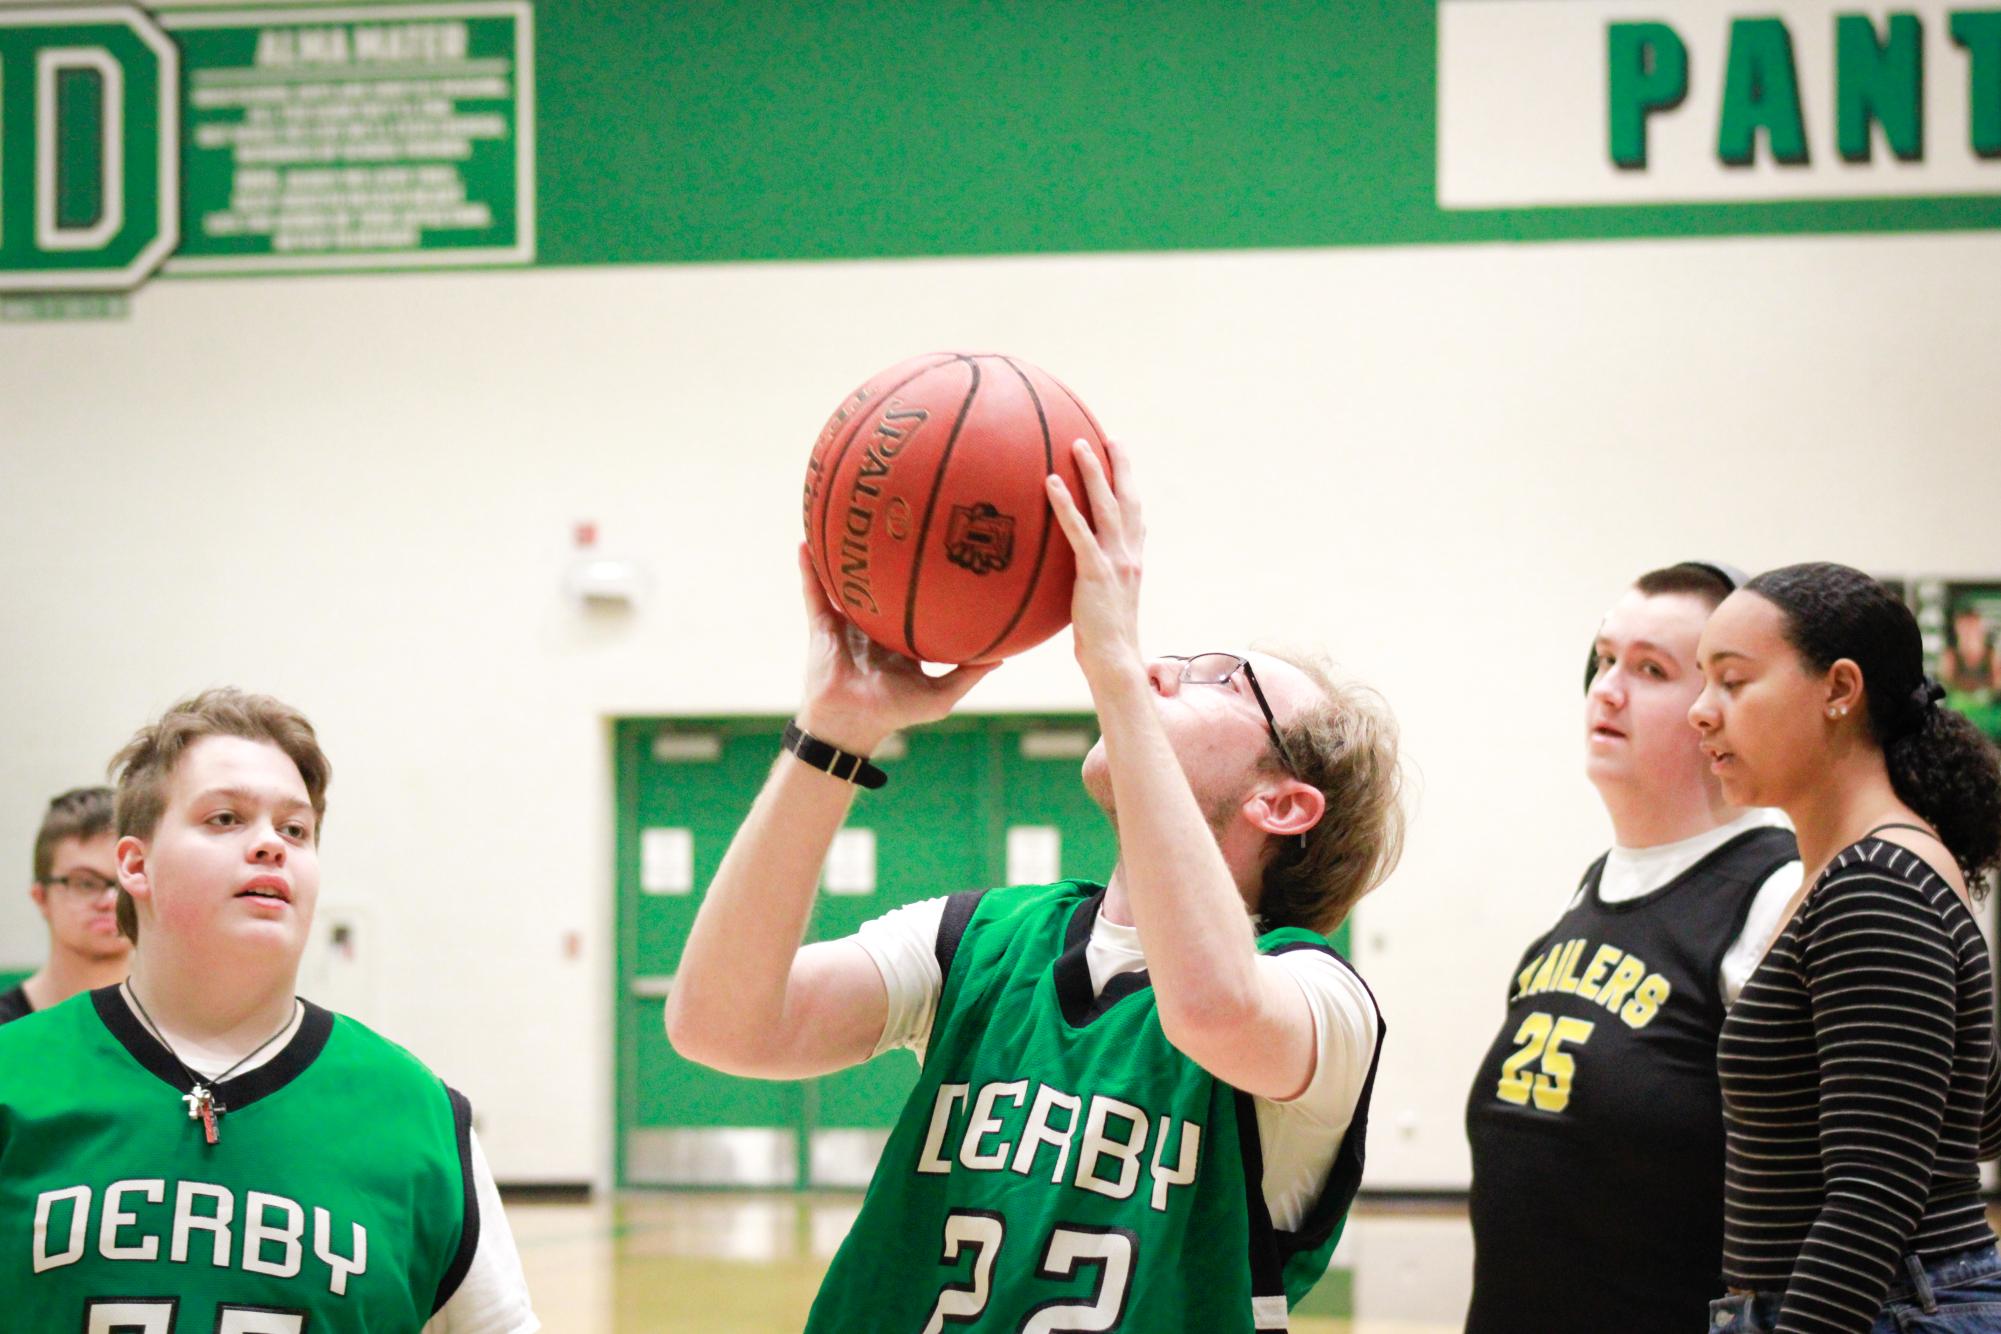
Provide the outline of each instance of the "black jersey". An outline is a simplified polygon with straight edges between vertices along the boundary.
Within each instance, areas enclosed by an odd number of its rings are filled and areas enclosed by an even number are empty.
[[[28,996],[23,985],[18,984],[12,988],[0,993],[0,1024],[4,1024],[34,1012],[35,1008]]]
[[[1475,1275],[1467,1334],[1680,1334],[1705,1327],[1708,1301],[1721,1295],[1724,1132],[1716,1066],[1717,1039],[1726,1011],[1717,969],[1742,929],[1759,887],[1798,853],[1790,831],[1766,826],[1734,837],[1666,885],[1638,899],[1612,904],[1598,898],[1603,855],[1586,872],[1581,898],[1527,952],[1510,983],[1507,1016],[1479,1071],[1466,1108],[1473,1167],[1470,1211],[1475,1240]]]

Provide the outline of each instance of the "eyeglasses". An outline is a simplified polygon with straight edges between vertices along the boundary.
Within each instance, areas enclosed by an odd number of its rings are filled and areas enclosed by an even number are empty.
[[[74,871],[64,876],[51,876],[41,882],[44,886],[58,888],[66,891],[75,898],[87,899],[97,897],[107,890],[116,889],[119,883],[113,879],[108,879],[87,871]]]
[[[1192,656],[1164,654],[1169,660],[1180,661],[1183,665],[1179,679],[1183,684],[1226,685],[1238,671],[1242,671],[1267,725],[1268,734],[1288,772],[1298,777],[1300,772],[1281,736],[1272,711],[1249,660],[1241,655],[1223,652],[1208,652]]]

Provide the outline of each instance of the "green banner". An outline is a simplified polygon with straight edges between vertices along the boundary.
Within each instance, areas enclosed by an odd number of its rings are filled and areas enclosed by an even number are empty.
[[[528,8],[520,2],[169,13],[161,18],[182,51],[183,240],[169,271],[197,273],[528,262],[534,255],[532,95]]]
[[[486,264],[585,265],[1079,252],[1312,247],[1994,228],[2001,214],[2001,7],[1927,0],[1867,21],[1826,0],[1678,0],[1638,23],[1579,0],[1407,0],[1377,7],[1336,0],[1176,0],[1168,4],[880,0],[606,4],[583,0],[143,10],[125,6],[0,11],[0,292],[131,286],[160,264],[179,274]]]
[[[130,290],[160,268],[187,273],[309,271],[529,263],[535,258],[532,22],[526,0],[477,0],[471,3],[145,10],[129,5],[0,8],[0,293]]]

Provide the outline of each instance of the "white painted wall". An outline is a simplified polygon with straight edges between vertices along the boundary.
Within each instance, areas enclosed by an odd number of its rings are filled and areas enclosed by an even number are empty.
[[[1359,914],[1359,952],[1393,1030],[1378,1089],[1372,1185],[1463,1184],[1462,1101],[1519,948],[1555,914],[1607,828],[1580,770],[1579,656],[1601,610],[1642,567],[1696,554],[1756,567],[1827,556],[1883,572],[1995,573],[2001,460],[1992,442],[1993,353],[2001,322],[2001,237],[1888,237],[550,271],[457,275],[152,283],[122,323],[0,326],[0,619],[10,645],[0,679],[0,843],[18,890],[0,899],[0,963],[31,964],[41,932],[24,894],[33,824],[51,792],[93,778],[129,731],[182,692],[228,681],[282,695],[317,721],[336,768],[324,848],[326,909],[357,922],[362,958],[345,972],[314,964],[328,991],[470,1092],[504,1180],[605,1178],[609,1159],[611,775],[606,719],[624,713],[784,711],[796,700],[799,634],[792,556],[804,455],[826,411],[878,365],[935,346],[1007,349],[1050,367],[1133,445],[1151,515],[1148,634],[1160,650],[1229,646],[1258,635],[1316,639],[1386,692],[1401,715],[1422,791],[1404,868]],[[655,573],[657,596],[630,619],[589,617],[560,595],[572,522],[587,518]],[[973,697],[982,709],[1081,707],[1088,699],[1061,639],[1009,665]]]

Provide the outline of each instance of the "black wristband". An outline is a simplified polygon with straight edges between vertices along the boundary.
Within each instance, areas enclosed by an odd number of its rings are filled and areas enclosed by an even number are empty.
[[[783,747],[808,766],[824,771],[837,778],[870,790],[882,788],[887,783],[887,775],[866,757],[842,750],[804,731],[793,721],[788,721],[783,736]]]

